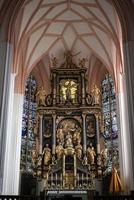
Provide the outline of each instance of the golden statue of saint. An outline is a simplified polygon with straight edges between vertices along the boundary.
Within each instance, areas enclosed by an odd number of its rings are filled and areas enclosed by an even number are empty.
[[[100,97],[101,99],[101,94],[100,90],[95,83],[94,85],[91,92],[93,97],[93,104],[100,104],[100,99],[101,101]]]
[[[62,125],[61,124],[57,131],[57,142],[63,145],[64,143],[64,134]]]
[[[31,153],[32,155],[31,154],[32,158],[32,162],[34,166],[36,165],[38,157],[38,154],[36,149],[36,145],[33,145],[33,148]]]
[[[44,89],[42,88],[44,87],[41,87],[36,94],[37,98],[38,105],[44,105],[45,107],[45,101],[46,93]]]
[[[44,157],[43,155],[44,159],[44,165],[48,165],[51,159],[51,149],[50,149],[48,144],[47,143],[43,150],[43,153]]]
[[[61,87],[60,92],[61,98],[62,100],[60,101],[65,101],[75,103],[77,102],[77,93],[78,87],[77,89],[78,83],[75,82],[77,81],[71,80],[64,80],[64,81],[60,83]]]
[[[73,145],[72,140],[72,136],[70,132],[67,132],[65,144],[65,147],[68,148],[69,147],[70,148],[71,147],[72,149]]]
[[[87,149],[87,156],[88,160],[91,165],[95,164],[95,157],[96,155],[94,147],[93,148],[92,143],[90,143],[89,147]]]
[[[77,126],[79,125],[76,125],[75,130],[73,136],[73,143],[76,144],[80,144],[81,140],[81,131],[80,127]]]
[[[57,157],[58,160],[62,158],[63,153],[63,149],[64,150],[62,145],[60,144],[59,143],[56,147],[56,151]]]
[[[109,157],[108,153],[109,155],[108,151],[108,147],[107,149],[106,145],[104,149],[102,149],[101,154],[103,166],[107,166],[108,162],[108,155]]]
[[[79,141],[76,147],[75,145],[75,149],[76,155],[80,160],[82,157],[82,146]]]

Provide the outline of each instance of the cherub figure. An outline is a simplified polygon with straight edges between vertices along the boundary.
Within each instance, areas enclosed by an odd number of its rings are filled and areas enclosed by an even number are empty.
[[[58,59],[52,55],[51,59],[52,65],[52,67],[56,67],[58,64]]]

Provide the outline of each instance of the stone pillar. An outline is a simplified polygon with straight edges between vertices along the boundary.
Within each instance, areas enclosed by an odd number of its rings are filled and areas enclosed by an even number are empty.
[[[120,74],[119,79],[120,90],[117,97],[118,97],[119,104],[120,120],[120,130],[121,134],[119,135],[120,149],[120,163],[121,173],[121,177],[123,181],[125,188],[126,191],[134,190],[134,159],[133,157],[134,153],[134,149],[133,145],[134,139],[133,132],[134,134],[134,126],[133,122],[134,112],[134,107],[133,105],[134,99],[133,97],[132,99],[132,94],[134,91],[132,88],[132,85],[133,79],[132,75],[128,74],[127,75],[124,73],[125,74]],[[129,73],[130,69],[126,69],[127,71],[127,73]],[[133,66],[129,66],[127,68],[131,67]],[[134,73],[134,72],[131,71],[131,73]],[[133,99],[133,103],[132,100]]]
[[[97,154],[100,154],[100,137],[99,124],[99,114],[95,114],[96,120],[96,128],[97,138],[96,136],[97,140]]]
[[[6,133],[7,121],[8,110],[9,94],[9,89],[10,83],[9,85],[11,71],[10,67],[12,62],[12,48],[11,44],[4,42],[0,42],[0,80],[0,194],[2,194],[3,183],[4,169],[5,154],[6,148],[6,141],[7,137]]]
[[[43,132],[42,126],[42,122],[43,116],[41,115],[39,115],[39,154],[42,154],[42,142],[43,140],[42,133],[43,135],[42,130]]]
[[[4,170],[3,177],[3,189],[2,194],[7,195],[17,195],[19,192],[19,186],[20,166],[20,162],[21,142],[22,123],[23,103],[23,95],[21,94],[14,94],[14,83],[15,75],[13,74],[11,75],[10,88],[10,93],[9,100],[10,104],[8,106],[8,114],[6,122],[7,122],[7,128],[6,133],[8,136],[6,140],[5,149],[6,147],[5,154]]]
[[[84,113],[82,114],[83,128],[83,150],[84,156],[86,153],[87,148],[87,144],[86,131],[86,114]]]
[[[56,141],[56,114],[51,115],[53,116],[53,129],[52,142],[52,153],[54,157],[55,155]]]

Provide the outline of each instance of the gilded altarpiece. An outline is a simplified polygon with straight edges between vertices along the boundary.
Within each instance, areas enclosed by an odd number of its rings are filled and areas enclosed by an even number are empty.
[[[67,52],[66,61],[59,67],[57,66],[52,68],[51,75],[52,92],[44,98],[44,102],[40,101],[37,110],[39,118],[39,154],[36,167],[35,168],[35,175],[44,178],[44,190],[95,190],[95,178],[100,177],[102,172],[101,168],[100,149],[100,131],[101,109],[100,102],[94,103],[93,99],[96,97],[87,93],[86,88],[87,81],[86,78],[86,69],[84,65],[77,66],[73,63],[70,52]]]

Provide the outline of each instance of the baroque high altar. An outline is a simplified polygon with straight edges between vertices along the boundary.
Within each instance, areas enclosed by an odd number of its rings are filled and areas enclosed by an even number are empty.
[[[100,146],[100,122],[101,118],[100,95],[98,87],[94,87],[94,91],[91,95],[86,92],[86,83],[87,85],[86,75],[85,58],[81,59],[78,66],[73,63],[72,55],[69,50],[65,55],[65,62],[59,67],[56,66],[56,57],[53,58],[53,64],[55,64],[51,71],[51,79],[52,89],[51,94],[44,97],[44,92],[42,88],[38,93],[39,97],[39,105],[37,110],[39,119],[38,127],[39,135],[39,156],[35,163],[35,175],[44,179],[44,190],[95,190],[95,179],[100,177],[102,173],[101,165]]]

